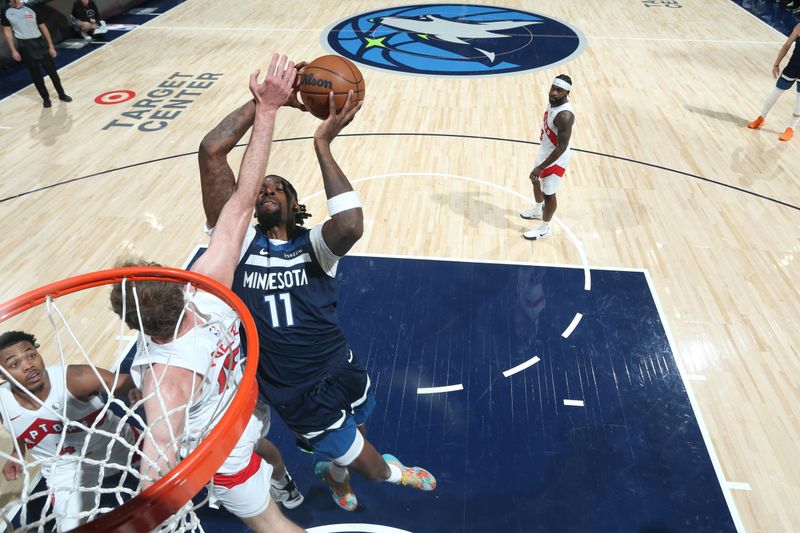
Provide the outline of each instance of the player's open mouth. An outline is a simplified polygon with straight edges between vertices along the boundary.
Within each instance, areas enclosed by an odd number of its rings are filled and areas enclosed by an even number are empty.
[[[41,380],[41,376],[40,372],[36,371],[35,372],[31,372],[28,376],[28,381],[34,383],[35,383]]]

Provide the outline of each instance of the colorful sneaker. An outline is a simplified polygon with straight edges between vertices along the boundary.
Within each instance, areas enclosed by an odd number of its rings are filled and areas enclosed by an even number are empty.
[[[540,226],[529,231],[523,233],[523,237],[528,240],[540,240],[545,239],[549,237],[551,233],[550,227],[545,228],[545,227]]]
[[[793,135],[793,128],[789,127],[784,131],[784,133],[779,136],[779,140],[784,141],[788,141],[792,139]]]
[[[758,116],[755,120],[748,124],[748,128],[753,129],[757,129],[762,127],[765,121],[763,117],[762,116]]]
[[[542,210],[534,206],[534,207],[520,211],[519,214],[522,218],[527,219],[541,219],[542,215]]]
[[[295,483],[290,475],[287,471],[282,481],[284,485],[283,488],[276,486],[274,481],[271,480],[270,489],[270,493],[274,501],[282,503],[285,508],[289,509],[293,509],[299,506],[304,501],[304,497],[299,491]]]
[[[389,454],[384,454],[383,457],[387,464],[393,464],[402,471],[402,477],[400,483],[401,485],[410,487],[424,491],[433,491],[436,487],[436,479],[426,470],[419,467],[406,467],[395,457]]]
[[[335,482],[330,475],[329,468],[330,462],[326,461],[322,461],[315,464],[314,471],[317,477],[328,485],[332,492],[332,496],[337,505],[341,508],[348,511],[354,511],[358,506],[358,502],[356,497],[351,488],[349,480],[349,471],[342,483]]]

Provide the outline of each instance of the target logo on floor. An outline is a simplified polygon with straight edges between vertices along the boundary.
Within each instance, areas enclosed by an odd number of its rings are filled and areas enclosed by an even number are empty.
[[[111,91],[105,92],[94,98],[95,103],[102,105],[109,105],[122,103],[133,99],[136,95],[135,91],[127,90],[115,90]]]

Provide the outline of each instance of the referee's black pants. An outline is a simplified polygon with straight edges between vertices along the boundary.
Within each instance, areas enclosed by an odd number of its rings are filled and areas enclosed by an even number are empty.
[[[46,73],[50,78],[59,96],[63,98],[66,94],[61,84],[53,58],[49,56],[39,60],[34,60],[27,58],[23,60],[31,75],[34,84],[42,99],[46,101],[50,99],[48,91],[45,85],[43,76],[40,67],[43,67]]]

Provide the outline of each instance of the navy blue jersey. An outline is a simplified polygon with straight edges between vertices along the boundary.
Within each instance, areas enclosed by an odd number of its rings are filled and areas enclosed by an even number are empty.
[[[254,318],[259,334],[260,348],[258,378],[261,396],[274,405],[286,403],[304,393],[329,374],[341,358],[346,341],[337,317],[337,293],[335,277],[326,272],[315,253],[310,230],[300,227],[295,237],[286,243],[274,244],[257,227],[248,231],[243,248],[244,252],[235,272],[232,289],[244,301]],[[320,228],[316,237],[321,240]]]

